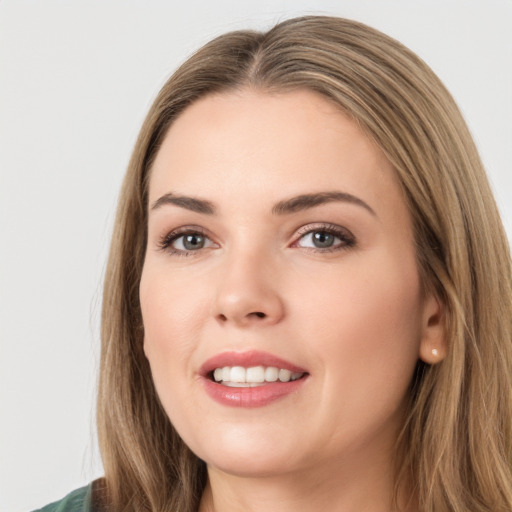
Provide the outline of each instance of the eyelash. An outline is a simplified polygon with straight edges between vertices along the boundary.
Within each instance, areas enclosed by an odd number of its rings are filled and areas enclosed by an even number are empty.
[[[189,235],[197,235],[209,240],[209,237],[205,233],[203,229],[199,227],[191,227],[193,226],[176,229],[161,237],[158,243],[158,248],[169,253],[174,256],[190,256],[200,251],[184,250],[172,248],[172,244],[182,237]]]
[[[310,224],[298,230],[298,236],[296,240],[292,245],[293,247],[297,247],[300,240],[304,238],[306,234],[321,233],[325,233],[331,235],[340,240],[338,244],[334,246],[325,248],[318,248],[304,247],[302,248],[312,252],[323,253],[328,253],[343,250],[347,250],[354,247],[356,244],[356,238],[349,230],[340,226],[333,224],[322,224],[312,225]]]
[[[298,230],[296,240],[292,243],[291,247],[300,247],[298,244],[306,235],[314,233],[325,233],[331,235],[340,240],[338,244],[332,247],[321,248],[303,247],[305,250],[317,253],[329,253],[344,250],[348,250],[356,245],[356,239],[352,233],[347,229],[333,224],[324,224],[312,225],[310,224],[303,227]],[[182,237],[189,235],[197,235],[211,241],[202,228],[198,227],[184,227],[173,231],[161,237],[158,243],[159,250],[165,251],[174,256],[182,257],[193,256],[200,252],[200,249],[194,250],[185,250],[172,248],[172,244]]]

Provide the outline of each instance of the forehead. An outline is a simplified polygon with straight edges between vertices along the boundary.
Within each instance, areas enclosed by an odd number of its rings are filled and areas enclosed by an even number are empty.
[[[234,194],[243,202],[254,198],[259,202],[263,196],[270,201],[277,201],[287,196],[334,189],[360,196],[367,202],[377,202],[384,197],[403,202],[399,185],[393,169],[381,151],[360,129],[358,125],[328,100],[316,93],[306,90],[274,94],[249,90],[207,96],[190,105],[175,121],[169,130],[155,159],[150,180],[150,203],[156,200],[160,195],[171,191],[204,197],[217,201],[234,200]]]

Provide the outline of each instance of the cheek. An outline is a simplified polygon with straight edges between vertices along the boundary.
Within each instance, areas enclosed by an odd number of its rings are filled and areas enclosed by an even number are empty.
[[[329,285],[302,297],[305,302],[301,315],[308,338],[317,341],[310,345],[311,355],[321,356],[320,364],[328,379],[327,389],[344,389],[349,394],[356,394],[367,399],[373,394],[381,395],[385,387],[389,399],[397,401],[402,398],[409,384],[412,373],[417,361],[421,336],[421,305],[419,281],[415,263],[407,262],[402,265],[388,264],[381,256],[375,265],[367,265],[344,272],[339,277],[322,280]]]
[[[167,415],[177,430],[186,432],[190,430],[189,425],[190,418],[198,418],[199,412],[193,401],[183,398],[190,396],[190,379],[195,377],[191,361],[199,343],[203,319],[209,308],[205,300],[201,300],[201,290],[197,283],[193,286],[186,279],[180,282],[175,272],[171,280],[167,272],[158,272],[153,269],[146,269],[143,273],[140,285],[140,300],[144,326],[144,351],[149,362],[156,391]]]
[[[181,283],[174,277],[172,281],[162,272],[157,273],[150,270],[144,270],[140,286],[140,298],[144,327],[144,349],[151,366],[154,380],[158,388],[159,380],[171,378],[178,373],[170,369],[179,367],[181,374],[192,371],[187,364],[200,336],[201,326],[208,307],[206,301],[201,298],[200,290],[193,286],[188,282]]]

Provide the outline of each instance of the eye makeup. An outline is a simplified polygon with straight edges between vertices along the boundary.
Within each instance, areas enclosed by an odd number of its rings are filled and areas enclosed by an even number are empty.
[[[290,247],[318,253],[329,253],[352,248],[356,245],[356,238],[347,228],[331,223],[311,223],[299,228]],[[190,256],[197,255],[206,249],[219,248],[218,244],[211,239],[203,228],[199,226],[184,226],[173,230],[159,238],[157,245],[159,250],[166,252],[173,256]]]

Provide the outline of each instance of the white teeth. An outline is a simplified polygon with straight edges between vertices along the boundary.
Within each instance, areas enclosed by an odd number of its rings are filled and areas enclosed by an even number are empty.
[[[286,382],[293,381],[300,378],[305,374],[298,372],[292,372],[286,369],[280,369],[276,367],[268,367],[258,366],[246,368],[239,366],[230,367],[216,368],[213,372],[213,377],[216,382],[222,382],[224,385],[232,387],[253,387],[266,382],[277,382],[275,381]]]
[[[245,368],[236,366],[231,368],[230,376],[229,381],[236,383],[242,383],[246,382],[246,372]]]
[[[280,369],[279,372],[279,380],[282,382],[287,382],[290,380],[291,376],[291,371],[284,369]]]
[[[253,367],[247,368],[246,375],[246,382],[259,383],[261,383],[265,381],[265,368],[262,366],[256,366],[258,367]]]
[[[278,379],[279,372],[278,368],[274,367],[267,367],[265,370],[265,381],[270,382],[276,382]]]

